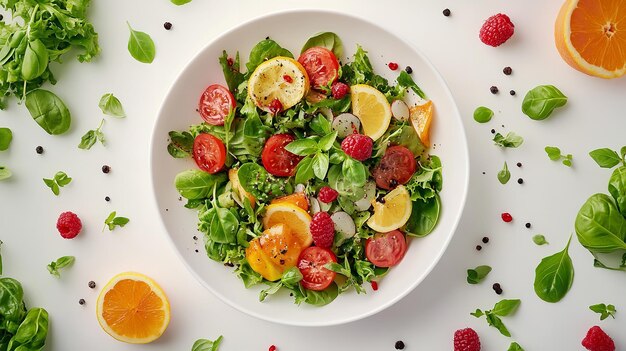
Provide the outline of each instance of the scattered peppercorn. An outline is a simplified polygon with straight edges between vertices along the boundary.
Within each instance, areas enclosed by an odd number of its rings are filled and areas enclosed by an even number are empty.
[[[515,96],[516,94],[517,93],[513,90],[509,90],[511,91],[509,92],[511,96]]]
[[[517,182],[519,183],[517,184],[523,184],[523,182],[524,182],[522,178],[518,178]]]
[[[521,162],[517,162],[516,166],[517,164],[517,167],[521,167],[520,168],[522,167],[522,163]]]
[[[512,73],[512,68],[508,66],[506,67],[504,67],[503,72],[506,75],[511,75]]]
[[[477,245],[476,248],[477,252],[478,251],[482,250],[482,246],[481,245]]]
[[[36,152],[37,154],[41,154],[45,151],[44,150],[42,146],[37,146],[36,148]]]
[[[400,341],[396,341],[395,345],[395,349],[398,350],[403,350],[405,347],[405,345],[403,341],[399,340]]]
[[[83,305],[87,302],[85,300],[81,298],[82,299],[78,299],[80,300],[78,301],[80,305]]]
[[[504,222],[511,222],[513,219],[512,215],[510,214],[511,213],[505,212],[501,214],[501,217]]]
[[[491,86],[490,88],[490,92],[493,94],[497,94],[499,90],[498,89],[496,86]]]
[[[195,249],[195,252],[198,253],[200,251],[197,249]]]
[[[406,73],[411,74],[413,73],[413,71],[412,67],[408,66],[407,65],[405,69]]]
[[[389,62],[388,64],[389,70],[390,68],[393,72],[394,71],[398,69],[398,64],[394,62]]]
[[[107,173],[109,173],[111,169],[110,166],[106,165],[103,165],[102,168],[102,172],[106,174]]]
[[[88,287],[92,289],[94,289],[96,287],[96,283],[93,281],[89,281],[88,283]]]
[[[194,235],[193,238],[194,241],[197,241],[198,239],[198,237]]]
[[[166,30],[170,30],[172,27],[172,23],[168,22],[166,22],[164,23],[164,27]]]
[[[495,129],[491,129],[491,133],[494,134],[496,133]]]
[[[486,244],[487,243],[489,242],[489,238],[487,237],[483,237],[482,240],[482,242]]]
[[[451,13],[450,9],[446,8],[447,9],[444,9],[442,13],[443,13],[443,15],[447,17],[451,15]]]
[[[502,294],[503,291],[499,283],[494,283],[492,287],[493,289],[498,295]]]
[[[526,228],[531,228],[531,223],[527,222],[525,225]]]
[[[105,196],[105,201],[109,202],[110,201],[110,197],[109,196]]]

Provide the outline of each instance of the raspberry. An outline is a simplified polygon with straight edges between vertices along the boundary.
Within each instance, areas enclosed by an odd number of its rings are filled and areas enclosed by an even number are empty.
[[[369,137],[365,135],[359,134],[353,134],[348,136],[342,141],[341,146],[342,150],[349,156],[359,161],[363,161],[371,157],[373,146],[373,140]]]
[[[334,224],[332,220],[330,215],[326,212],[317,212],[312,218],[310,225],[310,229],[313,240],[316,246],[323,248],[327,248],[331,247],[333,242],[335,233],[334,228]]]
[[[615,346],[613,340],[598,326],[592,326],[587,333],[586,337],[582,340],[582,344],[587,350],[592,351],[615,351]]]
[[[78,216],[72,212],[67,212],[61,213],[57,221],[56,226],[61,236],[66,239],[72,239],[77,236],[80,232],[82,228],[82,223]]]
[[[514,33],[514,25],[507,15],[499,13],[488,18],[480,29],[479,37],[482,42],[488,45],[495,47],[499,46],[508,40]]]
[[[338,195],[337,191],[327,186],[324,186],[319,190],[318,197],[319,200],[325,203],[330,203],[337,199]]]
[[[481,347],[480,340],[478,335],[473,329],[469,328],[457,330],[454,334],[454,351],[480,351]]]
[[[341,99],[347,95],[349,91],[349,86],[346,84],[342,82],[334,82],[331,87],[332,97],[337,100]]]

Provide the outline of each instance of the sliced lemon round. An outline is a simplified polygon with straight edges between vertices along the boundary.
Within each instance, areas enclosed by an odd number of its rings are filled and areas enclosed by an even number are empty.
[[[278,56],[261,63],[253,72],[248,81],[248,94],[258,107],[265,111],[270,112],[270,105],[276,98],[280,101],[283,110],[290,108],[299,102],[307,94],[309,87],[309,79],[305,70],[301,64],[295,60],[288,57]]]
[[[270,228],[277,224],[285,224],[290,228],[292,232],[299,240],[303,247],[311,246],[312,240],[310,229],[311,217],[308,212],[297,206],[291,203],[277,203],[268,205],[263,220],[264,229]]]
[[[423,144],[428,147],[430,146],[430,128],[433,118],[433,114],[434,106],[431,100],[430,100],[425,103],[421,105],[417,105],[410,108],[410,118],[411,122],[419,137]]]
[[[412,205],[409,193],[404,186],[400,185],[383,197],[385,202],[372,201],[372,205],[374,209],[374,213],[367,221],[368,226],[379,233],[389,232],[399,228],[406,224],[411,215]]]
[[[392,114],[390,105],[383,93],[371,86],[363,84],[350,86],[352,113],[360,119],[364,133],[375,141],[385,133],[391,121]]]
[[[159,338],[168,326],[170,319],[170,305],[164,292],[156,282],[143,274],[132,272],[125,272],[113,277],[104,287],[97,298],[96,311],[98,321],[104,331],[116,339],[128,343],[149,343]]]

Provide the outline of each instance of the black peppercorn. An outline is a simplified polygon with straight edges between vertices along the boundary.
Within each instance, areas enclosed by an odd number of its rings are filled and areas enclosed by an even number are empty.
[[[451,15],[451,13],[450,9],[446,8],[447,9],[444,9],[442,13],[443,13],[443,15],[447,17]]]
[[[490,92],[493,94],[497,94],[499,90],[498,89],[496,86],[491,86],[490,88]]]
[[[520,178],[517,180],[518,184],[523,184],[523,182],[524,182],[522,178]]]
[[[198,239],[198,237],[194,235],[193,238],[194,241],[197,241]]]
[[[522,167],[522,163],[521,162],[517,162],[517,167]]]
[[[511,96],[512,96],[516,95],[516,92],[514,90],[510,90],[510,92],[509,92]]]
[[[172,27],[172,23],[168,22],[166,22],[164,23],[164,27],[166,30],[170,30]]]
[[[103,165],[102,168],[102,172],[106,174],[107,173],[109,173],[111,169],[110,166],[106,165]]]
[[[411,74],[413,71],[412,67],[408,66],[407,65],[405,69],[406,73]]]
[[[45,151],[44,150],[42,146],[37,146],[36,148],[36,152],[37,154],[41,154]]]
[[[92,289],[94,289],[96,287],[96,283],[93,281],[89,281],[88,283],[88,287]]]
[[[405,347],[405,345],[403,341],[399,340],[400,341],[396,341],[395,345],[395,349],[398,350],[403,350]]]
[[[526,228],[531,228],[531,223],[527,222],[525,225]]]
[[[506,67],[504,67],[503,72],[506,75],[511,75],[512,73],[512,68],[508,66]]]
[[[82,299],[78,299],[80,300],[78,301],[80,305],[84,305],[86,303],[84,299],[80,298]]]
[[[499,295],[502,294],[503,291],[499,283],[494,283],[492,287],[495,293]]]
[[[487,243],[489,242],[489,238],[487,237],[483,237],[482,240],[482,242],[486,244]]]
[[[495,129],[491,129],[491,133],[494,134],[496,133]]]
[[[109,202],[110,201],[110,197],[109,196],[105,196],[105,201]]]
[[[482,246],[481,245],[477,245],[476,248],[477,252],[478,251],[482,250]]]

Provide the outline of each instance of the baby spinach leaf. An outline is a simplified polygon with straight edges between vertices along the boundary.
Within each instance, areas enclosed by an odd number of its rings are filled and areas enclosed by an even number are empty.
[[[194,138],[189,132],[185,131],[181,132],[175,131],[170,131],[168,134],[170,138],[170,142],[167,147],[168,152],[172,157],[179,158],[183,158],[191,156],[193,152],[193,148]]]
[[[415,92],[420,98],[425,99],[427,98],[425,94],[421,89],[414,81],[410,75],[405,71],[403,69],[397,78],[397,81],[399,86],[409,88]]]
[[[338,60],[342,60],[344,48],[342,42],[338,35],[334,33],[330,32],[320,32],[309,38],[302,48],[301,53],[312,47],[323,47],[333,52]]]
[[[8,128],[0,128],[0,151],[4,151],[8,149],[12,140],[12,131]]]
[[[617,152],[612,150],[608,148],[601,148],[591,151],[589,154],[600,167],[605,168],[611,168],[617,165],[621,162],[623,162],[622,158],[618,154]]]
[[[154,42],[148,34],[140,31],[136,31],[132,28],[128,22],[127,23],[130,32],[130,36],[128,42],[128,50],[132,57],[138,61],[144,63],[152,63],[155,57],[156,51]]]
[[[617,208],[612,198],[604,194],[597,193],[591,196],[583,205],[576,216],[575,225],[575,230],[579,241],[584,247],[593,252],[602,253],[608,253],[622,249],[626,249],[626,244],[624,240],[626,237],[626,220],[621,214]]]
[[[59,269],[66,267],[74,263],[75,261],[75,257],[73,256],[63,256],[54,261],[47,265],[47,268],[50,274],[58,278],[60,278],[60,274]]]
[[[236,243],[236,235],[239,228],[239,222],[236,216],[232,212],[225,208],[214,207],[215,214],[213,216],[210,223],[211,227],[210,233],[209,233],[211,240],[217,243],[232,244]]]
[[[477,284],[481,282],[490,273],[492,269],[490,266],[485,265],[481,265],[473,269],[468,269],[467,272],[467,282],[470,284]]]
[[[524,349],[516,342],[512,342],[509,347],[507,351],[524,351]]]
[[[504,164],[503,169],[498,172],[497,177],[500,183],[502,184],[506,184],[510,179],[511,175],[506,162],[505,160]]]
[[[215,341],[207,340],[209,339],[200,339],[196,340],[192,346],[191,351],[217,351],[222,340],[223,336],[220,335]],[[188,2],[192,0],[186,0],[182,1],[178,0],[171,0],[174,1],[178,1],[182,3],[176,5],[180,5]]]
[[[543,120],[550,116],[555,109],[564,106],[567,102],[567,97],[558,89],[552,85],[540,85],[529,91],[524,98],[522,105],[522,112],[534,120]]]
[[[178,6],[180,6],[188,3],[192,1],[193,0],[171,0],[172,3]],[[194,351],[196,350],[191,350]]]
[[[506,137],[501,135],[500,133],[496,133],[493,139],[494,143],[499,146],[509,148],[516,148],[520,146],[523,142],[523,138],[513,132],[509,132],[506,136]]]
[[[23,303],[23,292],[22,285],[16,280],[12,278],[4,277],[0,279],[0,315],[4,320],[14,322],[19,324],[26,313]]]
[[[359,161],[355,160],[351,158],[347,158],[344,162],[342,166],[342,173],[344,178],[356,186],[361,186],[365,184],[367,180],[367,170],[365,166]]]
[[[615,316],[616,310],[615,306],[611,304],[607,305],[603,303],[599,304],[597,304],[589,306],[590,310],[601,315],[599,320],[603,320],[609,317],[609,316],[615,319]]]
[[[307,139],[301,139],[295,140],[285,146],[286,150],[294,154],[301,156],[305,156],[310,155],[318,151],[318,145],[315,140],[306,138]]]
[[[288,50],[283,48],[277,43],[273,40],[269,39],[265,39],[256,44],[252,49],[250,53],[248,62],[246,65],[248,71],[248,75],[251,74],[258,65],[267,60],[273,58],[277,56],[285,56],[293,59],[293,54]]]
[[[116,211],[114,211],[110,213],[110,214],[105,220],[104,222],[110,231],[114,230],[116,226],[123,227],[129,222],[129,219],[125,217],[117,217],[116,215]]]
[[[513,314],[517,310],[521,303],[521,300],[517,299],[505,299],[496,303],[491,311],[494,314],[502,317],[507,316]]]
[[[104,133],[100,132],[105,120],[102,119],[97,129],[93,130],[90,130],[85,134],[81,137],[81,141],[77,147],[81,149],[88,150],[97,142],[95,141],[100,141],[100,143],[104,145],[105,141]]]
[[[609,192],[615,200],[620,211],[622,215],[626,218],[626,166],[622,166],[614,170],[610,178],[608,188]]]
[[[3,180],[10,178],[12,176],[12,172],[7,168],[4,166],[0,166],[0,181]]]
[[[485,123],[490,121],[494,114],[494,112],[490,109],[484,106],[480,106],[475,109],[473,116],[475,121],[479,123]]]
[[[107,93],[102,96],[98,105],[104,114],[112,116],[121,118],[126,117],[123,107],[119,99],[111,93]]]
[[[537,245],[541,246],[542,245],[549,244],[546,240],[544,235],[540,234],[537,234],[532,237],[533,242]]]
[[[435,196],[427,199],[419,199],[412,201],[412,210],[411,215],[404,228],[407,235],[418,237],[424,237],[431,233],[437,225],[440,213],[440,209],[441,207],[439,195],[435,193]]]
[[[323,306],[328,304],[334,300],[338,295],[339,292],[337,284],[334,281],[330,286],[325,289],[321,291],[316,291],[302,288],[298,285],[303,296],[300,301],[296,301],[297,303],[303,301],[309,304],[317,306]]]
[[[69,130],[71,123],[71,116],[69,111],[61,99],[53,93],[49,91],[41,89],[37,89],[30,92],[26,95],[25,104],[31,116],[48,134],[55,135],[62,134]]]
[[[46,70],[48,66],[49,60],[48,50],[41,40],[36,39],[28,41],[25,50],[21,70],[22,78],[27,81],[32,80],[42,75]]]
[[[568,253],[568,249],[571,241],[571,236],[566,246],[563,250],[553,255],[543,258],[535,270],[535,274],[534,289],[538,297],[547,302],[558,302],[565,296],[570,289],[572,285],[574,277],[574,269],[571,258]]]
[[[7,350],[24,351],[38,351],[44,348],[48,332],[48,327],[49,319],[48,312],[42,308],[31,308],[28,312],[25,318],[19,326],[15,334],[9,342]]]
[[[189,200],[195,200],[207,198],[216,184],[219,186],[227,181],[227,175],[223,173],[211,174],[195,169],[181,172],[175,178],[175,186],[179,193],[185,198]]]

